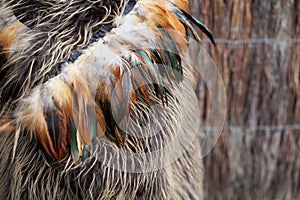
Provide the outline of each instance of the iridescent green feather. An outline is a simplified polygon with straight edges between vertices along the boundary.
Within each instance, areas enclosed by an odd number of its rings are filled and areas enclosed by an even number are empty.
[[[95,108],[94,109],[91,105],[87,105],[87,112],[89,127],[90,138],[91,140],[93,139],[97,132],[97,121],[96,117]]]
[[[69,119],[70,130],[71,140],[71,152],[73,156],[75,161],[77,161],[79,158],[79,152],[77,144],[77,130],[74,123],[73,123],[71,119]]]
[[[141,56],[141,57],[146,63],[147,64],[150,66],[151,71],[155,76],[156,81],[157,79],[157,83],[159,87],[160,93],[161,93],[163,97],[164,99],[164,97],[166,93],[165,94],[165,89],[162,83],[161,76],[156,68],[154,64],[151,60],[147,55],[146,53],[139,49],[138,50],[137,48],[136,53]]]
[[[183,71],[181,62],[181,58],[180,56],[177,48],[176,45],[171,38],[166,32],[164,29],[160,29],[168,45],[167,47],[166,45],[166,50],[165,50],[168,56],[171,63],[170,63],[177,81],[182,81],[183,79]]]

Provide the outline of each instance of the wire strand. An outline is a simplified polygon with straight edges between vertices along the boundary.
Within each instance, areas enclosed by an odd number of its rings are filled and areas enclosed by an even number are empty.
[[[217,44],[232,45],[236,45],[253,44],[269,44],[273,45],[282,44],[300,44],[300,39],[285,39],[267,38],[262,38],[260,39],[245,39],[237,40],[219,39],[215,39],[215,43]],[[203,43],[205,43],[206,44],[211,43],[209,39],[203,39]]]
[[[208,132],[213,132],[222,130],[223,131],[239,131],[243,130],[258,131],[270,131],[274,132],[279,131],[300,131],[300,124],[297,124],[293,125],[262,125],[236,126],[219,126],[205,127],[201,128],[200,127],[201,131]]]

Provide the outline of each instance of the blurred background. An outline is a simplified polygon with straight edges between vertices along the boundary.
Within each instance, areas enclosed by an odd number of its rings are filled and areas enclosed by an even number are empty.
[[[215,48],[204,36],[203,46],[208,52],[216,64],[224,82],[226,96],[227,110],[225,125],[217,143],[209,154],[204,158],[205,170],[205,199],[300,199],[300,63],[300,0],[270,0],[266,1],[250,0],[190,0],[190,7],[192,14],[206,24],[213,33],[217,44]],[[204,81],[199,76],[196,89],[199,99],[203,128],[212,119],[211,112],[212,108],[210,96]]]

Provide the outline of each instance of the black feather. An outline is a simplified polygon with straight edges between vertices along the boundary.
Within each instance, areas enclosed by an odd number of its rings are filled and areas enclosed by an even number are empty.
[[[211,41],[215,46],[216,46],[213,35],[209,29],[201,22],[197,19],[192,16],[183,10],[180,9],[180,10],[184,15],[185,16],[201,30]]]

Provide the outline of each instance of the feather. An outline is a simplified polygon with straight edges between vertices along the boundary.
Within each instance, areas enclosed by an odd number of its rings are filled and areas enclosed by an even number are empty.
[[[172,12],[183,22],[181,23],[183,23],[190,29],[193,35],[197,41],[201,41],[201,39],[197,32],[196,31],[193,27],[193,25],[188,21],[189,19],[192,23],[196,24],[199,29],[204,32],[214,45],[216,45],[212,34],[210,30],[201,22],[192,16],[190,15],[185,11],[180,9],[177,9]]]
[[[34,18],[35,13],[22,19],[29,27],[34,28],[32,41],[36,43],[21,52],[16,52],[11,62],[1,68],[0,73],[1,82],[0,107],[6,108],[2,112],[10,111],[9,103],[13,101],[12,108],[24,106],[26,118],[20,119],[21,132],[26,131],[35,136],[45,157],[51,161],[62,161],[66,156],[71,155],[74,161],[84,160],[88,155],[95,137],[101,138],[105,135],[118,145],[125,145],[131,111],[135,110],[137,105],[143,103],[147,108],[159,100],[163,108],[168,104],[168,97],[172,95],[173,84],[181,84],[184,78],[182,58],[188,50],[187,29],[190,29],[195,38],[200,41],[200,37],[193,26],[198,26],[214,43],[211,32],[199,21],[188,14],[187,9],[187,0],[146,1],[129,0],[119,1],[113,5],[108,1],[99,1],[96,9],[93,2],[80,2],[88,8],[76,10],[80,5],[74,5],[72,12],[64,1],[60,5],[43,3],[42,13],[48,15],[49,19],[42,17],[38,19]],[[35,88],[41,95],[36,99],[32,93]],[[25,106],[18,100],[25,100],[31,103]],[[57,9],[67,8],[63,13],[56,13]],[[61,23],[73,29],[65,31]],[[18,17],[23,14],[19,11],[14,10]],[[106,51],[115,56],[109,57]],[[32,121],[38,121],[35,125]],[[33,109],[31,104],[36,105]]]
[[[96,107],[93,100],[92,102],[87,87],[84,86],[84,80],[81,80],[81,84],[77,82],[73,84],[73,112],[72,110],[73,118],[70,122],[71,132],[71,137],[72,155],[75,161],[77,161],[80,159],[84,159],[87,154],[87,150],[88,150],[92,143],[91,142],[94,137],[98,131],[97,122]],[[101,117],[100,120],[102,120],[101,114],[99,117]]]
[[[83,92],[82,92],[78,94],[78,115],[79,119],[78,124],[78,130],[80,134],[80,139],[81,139],[83,143],[90,145],[91,145],[91,141],[88,124],[88,120],[89,120],[86,109],[87,105],[87,100]]]
[[[89,134],[90,139],[94,138],[94,137],[97,133],[97,120],[96,116],[95,107],[94,109],[91,105],[87,105],[87,115],[89,127],[89,131],[90,135]]]
[[[199,27],[202,32],[203,30],[203,32],[211,41],[214,45],[216,45],[214,39],[214,38],[211,31],[201,22],[197,19],[189,14],[185,11],[184,10],[180,10],[188,19],[196,25],[197,25],[198,29]]]
[[[137,2],[137,0],[129,0],[127,4],[124,9],[123,15],[126,15],[133,9]]]
[[[54,148],[55,151],[58,152],[59,146],[58,147],[60,140],[60,135],[59,137],[60,132],[59,121],[58,117],[55,113],[51,112],[47,112],[45,116],[49,133],[51,140],[53,144]]]
[[[163,85],[162,84],[161,76],[158,72],[157,67],[156,69],[155,65],[148,56],[145,52],[139,49],[138,48],[135,52],[139,55],[146,65],[150,67],[150,71],[154,76],[155,78],[155,82],[157,83],[159,89],[159,93],[162,94],[163,98],[165,95],[165,89]]]
[[[122,121],[123,118],[127,115],[129,107],[130,99],[132,92],[131,78],[129,73],[128,72],[122,73],[120,71],[120,67],[117,67],[114,74],[116,78],[114,87],[111,94],[112,96],[112,105],[117,105],[113,109],[115,118],[117,122]],[[116,101],[116,103],[113,102]]]
[[[173,70],[173,75],[177,81],[182,81],[183,79],[183,73],[181,61],[181,57],[180,56],[177,48],[175,44],[172,40],[170,36],[168,35],[164,29],[160,29],[164,37],[165,38],[168,45],[167,44],[166,52],[170,61],[170,65],[169,65]]]
[[[2,176],[0,199],[54,199],[58,198],[73,199],[165,199],[188,198],[195,199],[202,197],[198,193],[201,183],[201,165],[193,166],[201,160],[194,156],[201,143],[198,136],[186,153],[165,168],[165,161],[173,160],[173,153],[170,159],[166,157],[174,145],[173,141],[183,144],[189,133],[194,133],[193,124],[194,111],[191,104],[193,100],[191,93],[192,74],[186,60],[188,53],[187,33],[190,29],[197,39],[201,40],[194,27],[198,26],[207,35],[209,30],[200,22],[188,15],[188,0],[38,0],[8,0],[10,5],[7,9],[26,25],[16,31],[15,46],[9,46],[9,60],[0,67],[0,103],[1,167]],[[130,173],[142,169],[146,169],[149,173]],[[162,149],[162,156],[155,156]],[[1,8],[6,7],[6,2]]]
[[[138,67],[131,69],[132,84],[134,85],[134,88],[138,89],[141,93],[141,94],[144,98],[145,100],[149,102],[150,100],[149,94],[147,90],[146,84],[147,84],[144,77],[138,68]]]
[[[18,32],[21,27],[22,27],[22,23],[18,22],[20,21],[16,21],[7,27],[8,28],[2,29],[0,31],[0,46],[2,47],[1,52],[2,57],[3,56],[3,62],[4,64],[7,59],[9,54],[9,50],[12,45],[15,41],[18,35]]]
[[[80,157],[79,152],[79,148],[77,144],[77,130],[74,123],[73,123],[71,119],[69,119],[70,130],[70,134],[71,138],[70,136],[71,146],[71,153],[74,161],[78,161],[79,157]]]

